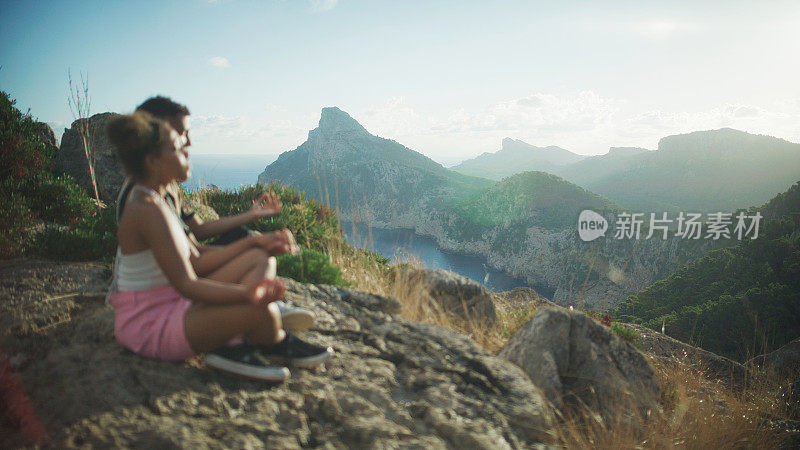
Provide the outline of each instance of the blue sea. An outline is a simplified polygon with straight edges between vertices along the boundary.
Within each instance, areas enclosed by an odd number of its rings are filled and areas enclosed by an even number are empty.
[[[279,155],[234,155],[194,154],[190,156],[190,163],[192,167],[192,174],[189,180],[183,184],[184,188],[191,191],[203,186],[214,185],[222,189],[235,189],[243,185],[249,185],[256,184],[258,176],[268,165],[276,160]]]

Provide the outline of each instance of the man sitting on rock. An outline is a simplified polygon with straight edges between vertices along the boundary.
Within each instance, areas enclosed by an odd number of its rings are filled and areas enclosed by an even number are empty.
[[[204,240],[217,236],[207,245],[197,245],[201,254],[191,260],[195,272],[200,276],[205,276],[219,269],[227,262],[241,255],[251,247],[259,247],[272,255],[276,255],[288,252],[293,253],[299,250],[292,234],[288,229],[263,234],[247,229],[244,225],[278,213],[282,207],[279,197],[271,192],[266,192],[254,203],[249,211],[233,216],[221,218],[205,222],[183,203],[177,184],[172,184],[163,197],[181,219],[187,236],[197,244],[198,240]],[[192,144],[189,135],[190,128],[188,108],[166,97],[156,96],[147,100],[137,107],[135,111],[143,111],[170,124],[183,139],[186,148]],[[278,305],[285,328],[295,331],[305,331],[314,323],[314,316],[310,311],[300,308],[292,307],[278,300]],[[130,179],[126,179],[121,188],[117,200],[117,219],[119,220],[134,184]]]

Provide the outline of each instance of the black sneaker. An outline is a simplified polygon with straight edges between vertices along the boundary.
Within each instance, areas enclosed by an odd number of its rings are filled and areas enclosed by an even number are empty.
[[[313,368],[323,363],[335,353],[331,347],[324,347],[305,342],[289,332],[286,332],[286,338],[279,343],[271,347],[260,347],[260,351],[263,356],[272,360],[279,361],[284,364],[304,368]]]
[[[246,343],[230,346],[226,346],[208,353],[205,357],[205,364],[226,372],[264,381],[277,382],[286,380],[290,375],[289,368],[283,367],[269,366],[258,358],[257,350],[253,346]]]

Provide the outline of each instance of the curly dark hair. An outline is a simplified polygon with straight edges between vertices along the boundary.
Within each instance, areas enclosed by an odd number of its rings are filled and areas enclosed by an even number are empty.
[[[190,115],[188,108],[184,105],[178,103],[167,97],[161,96],[156,96],[148,99],[136,108],[137,112],[143,111],[161,119],[167,119],[174,116],[186,116]]]
[[[117,153],[118,158],[126,174],[135,179],[141,179],[146,175],[144,162],[147,155],[158,156],[161,149],[161,128],[168,126],[165,122],[143,111],[138,111],[133,114],[116,117],[109,122],[106,128],[106,132]]]

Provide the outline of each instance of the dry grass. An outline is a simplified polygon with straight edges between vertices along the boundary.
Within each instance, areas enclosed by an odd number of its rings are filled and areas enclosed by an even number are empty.
[[[753,376],[749,386],[737,392],[725,387],[720,383],[706,379],[698,368],[679,361],[667,363],[651,360],[662,391],[659,411],[653,411],[648,419],[636,421],[625,421],[622,416],[612,424],[602,423],[590,410],[561,414],[562,422],[556,431],[556,444],[565,448],[662,448],[717,449],[740,448],[777,448],[781,439],[774,430],[768,426],[765,418],[778,418],[786,416],[785,406],[774,400],[777,389],[776,385],[759,376]]]
[[[785,411],[774,400],[777,389],[776,385],[765,381],[763,376],[754,377],[750,385],[740,392],[731,391],[718,383],[707,380],[699,369],[677,362],[668,364],[652,361],[663,392],[659,411],[653,411],[646,420],[631,420],[621,405],[619,419],[614,423],[603,423],[594,412],[586,410],[578,413],[559,413],[560,424],[554,431],[553,445],[562,448],[696,448],[700,449],[735,448],[775,448],[779,443],[777,434],[764,425],[763,417],[785,417]],[[345,279],[357,289],[378,295],[396,297],[404,306],[402,316],[410,320],[433,324],[458,331],[468,336],[482,347],[494,353],[499,351],[513,334],[535,314],[537,308],[533,305],[520,309],[499,309],[497,326],[489,327],[483,322],[465,320],[443,311],[429,295],[425,285],[397,265],[387,270],[365,252],[334,247],[328,250],[333,263],[343,268]],[[412,268],[422,268],[422,263],[418,260],[404,263]]]

